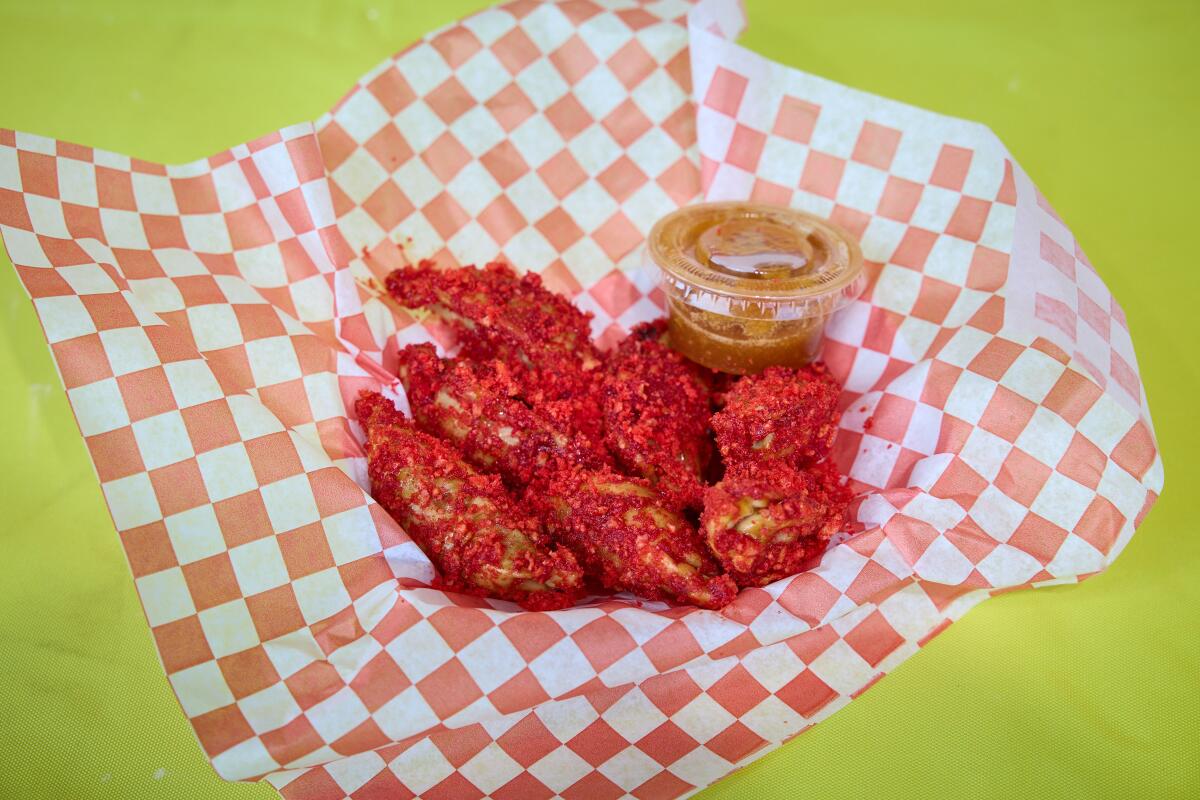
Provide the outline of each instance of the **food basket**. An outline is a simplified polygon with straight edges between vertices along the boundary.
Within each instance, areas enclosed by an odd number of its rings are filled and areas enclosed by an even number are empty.
[[[19,132],[0,131],[0,234],[39,316],[126,553],[168,679],[217,773],[230,780],[268,779],[285,798],[622,796],[676,798],[708,785],[834,713],[982,600],[1005,590],[1081,581],[1116,558],[1161,490],[1163,475],[1129,332],[1121,309],[1047,200],[988,129],[856,91],[770,62],[732,43],[745,21],[736,2],[514,1],[433,33],[367,73],[328,114],[190,164],[162,165]],[[590,310],[602,346],[662,311],[662,297],[640,246],[653,221],[687,202],[729,199],[775,202],[827,217],[859,238],[871,283],[827,328],[823,357],[847,391],[835,456],[858,492],[854,520],[813,570],[742,594],[720,613],[614,596],[544,614],[432,589],[430,561],[368,495],[360,428],[347,412],[360,389],[391,389],[397,349],[415,341],[455,344],[436,320],[393,309],[368,288],[395,267],[426,257],[450,266],[504,258]]]

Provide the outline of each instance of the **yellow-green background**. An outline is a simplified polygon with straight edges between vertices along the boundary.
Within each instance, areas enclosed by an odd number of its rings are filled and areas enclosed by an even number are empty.
[[[1011,594],[985,603],[862,698],[811,732],[703,794],[702,798],[1015,797],[1183,797],[1200,795],[1200,524],[1197,520],[1200,278],[1196,264],[1197,124],[1200,120],[1200,4],[1192,3],[934,2],[747,0],[751,23],[743,43],[775,59],[850,85],[991,125],[1063,215],[1128,313],[1168,475],[1167,492],[1113,569],[1081,586]],[[32,310],[8,263],[0,259],[0,797],[270,798],[269,786],[224,784],[209,768],[161,673],[127,568]],[[366,70],[422,33],[485,5],[480,0],[135,4],[0,0],[0,125],[166,162],[191,160],[323,112]]]

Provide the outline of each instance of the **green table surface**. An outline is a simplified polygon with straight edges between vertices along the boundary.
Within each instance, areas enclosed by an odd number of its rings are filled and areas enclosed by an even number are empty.
[[[843,83],[992,126],[1065,218],[1128,314],[1168,476],[1168,489],[1116,565],[1082,585],[1009,594],[985,603],[861,698],[820,726],[702,794],[702,798],[1015,797],[1194,797],[1200,794],[1200,533],[1190,483],[1200,478],[1197,423],[1200,274],[1195,266],[1196,129],[1200,118],[1200,3],[1087,3],[1017,0],[1005,3],[749,0],[746,45],[775,59]],[[270,786],[221,782],[204,758],[164,678],[109,516],[30,304],[5,259],[0,259],[0,796],[23,798],[270,798]],[[327,110],[362,73],[424,32],[484,6],[480,0],[160,3],[0,2],[0,125],[166,162],[190,161]]]

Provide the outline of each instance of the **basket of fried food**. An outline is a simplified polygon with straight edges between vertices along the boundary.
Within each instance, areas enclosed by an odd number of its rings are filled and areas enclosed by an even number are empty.
[[[504,263],[442,270],[429,261],[393,271],[385,281],[389,303],[433,314],[456,333],[458,353],[444,358],[431,343],[413,344],[399,350],[397,376],[412,417],[379,392],[362,392],[354,410],[364,430],[371,493],[431,558],[442,589],[512,601],[529,610],[552,610],[571,606],[589,594],[621,592],[653,600],[718,610],[732,601],[741,587],[765,585],[801,571],[816,561],[846,521],[851,494],[829,455],[837,428],[839,387],[819,363],[800,369],[774,368],[742,377],[712,372],[671,349],[664,320],[642,323],[607,353],[599,351],[589,334],[589,315],[546,287],[535,273],[519,276]]]

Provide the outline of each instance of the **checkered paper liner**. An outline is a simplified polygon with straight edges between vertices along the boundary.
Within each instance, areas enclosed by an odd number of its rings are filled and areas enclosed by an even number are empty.
[[[515,1],[431,34],[364,76],[330,113],[192,164],[165,166],[13,131],[0,131],[0,233],[38,314],[119,533],[168,678],[217,772],[233,781],[265,777],[287,798],[680,797],[708,785],[835,712],[988,595],[1015,588],[1076,581],[1102,570],[1118,555],[1161,490],[1163,473],[1124,315],[1060,219],[988,129],[855,91],[772,63],[731,43],[744,24],[736,3]],[[454,342],[437,320],[394,310],[363,287],[400,264],[428,256],[450,265],[506,258],[589,310],[604,344],[663,308],[639,244],[660,215],[690,201],[734,198],[773,201],[828,216],[861,238],[872,288],[831,324],[824,356],[847,390],[836,456],[860,492],[855,535],[841,534],[815,570],[742,594],[720,614],[617,596],[546,614],[430,589],[430,562],[368,494],[360,429],[346,411],[360,388],[391,389],[397,348],[414,341]]]

